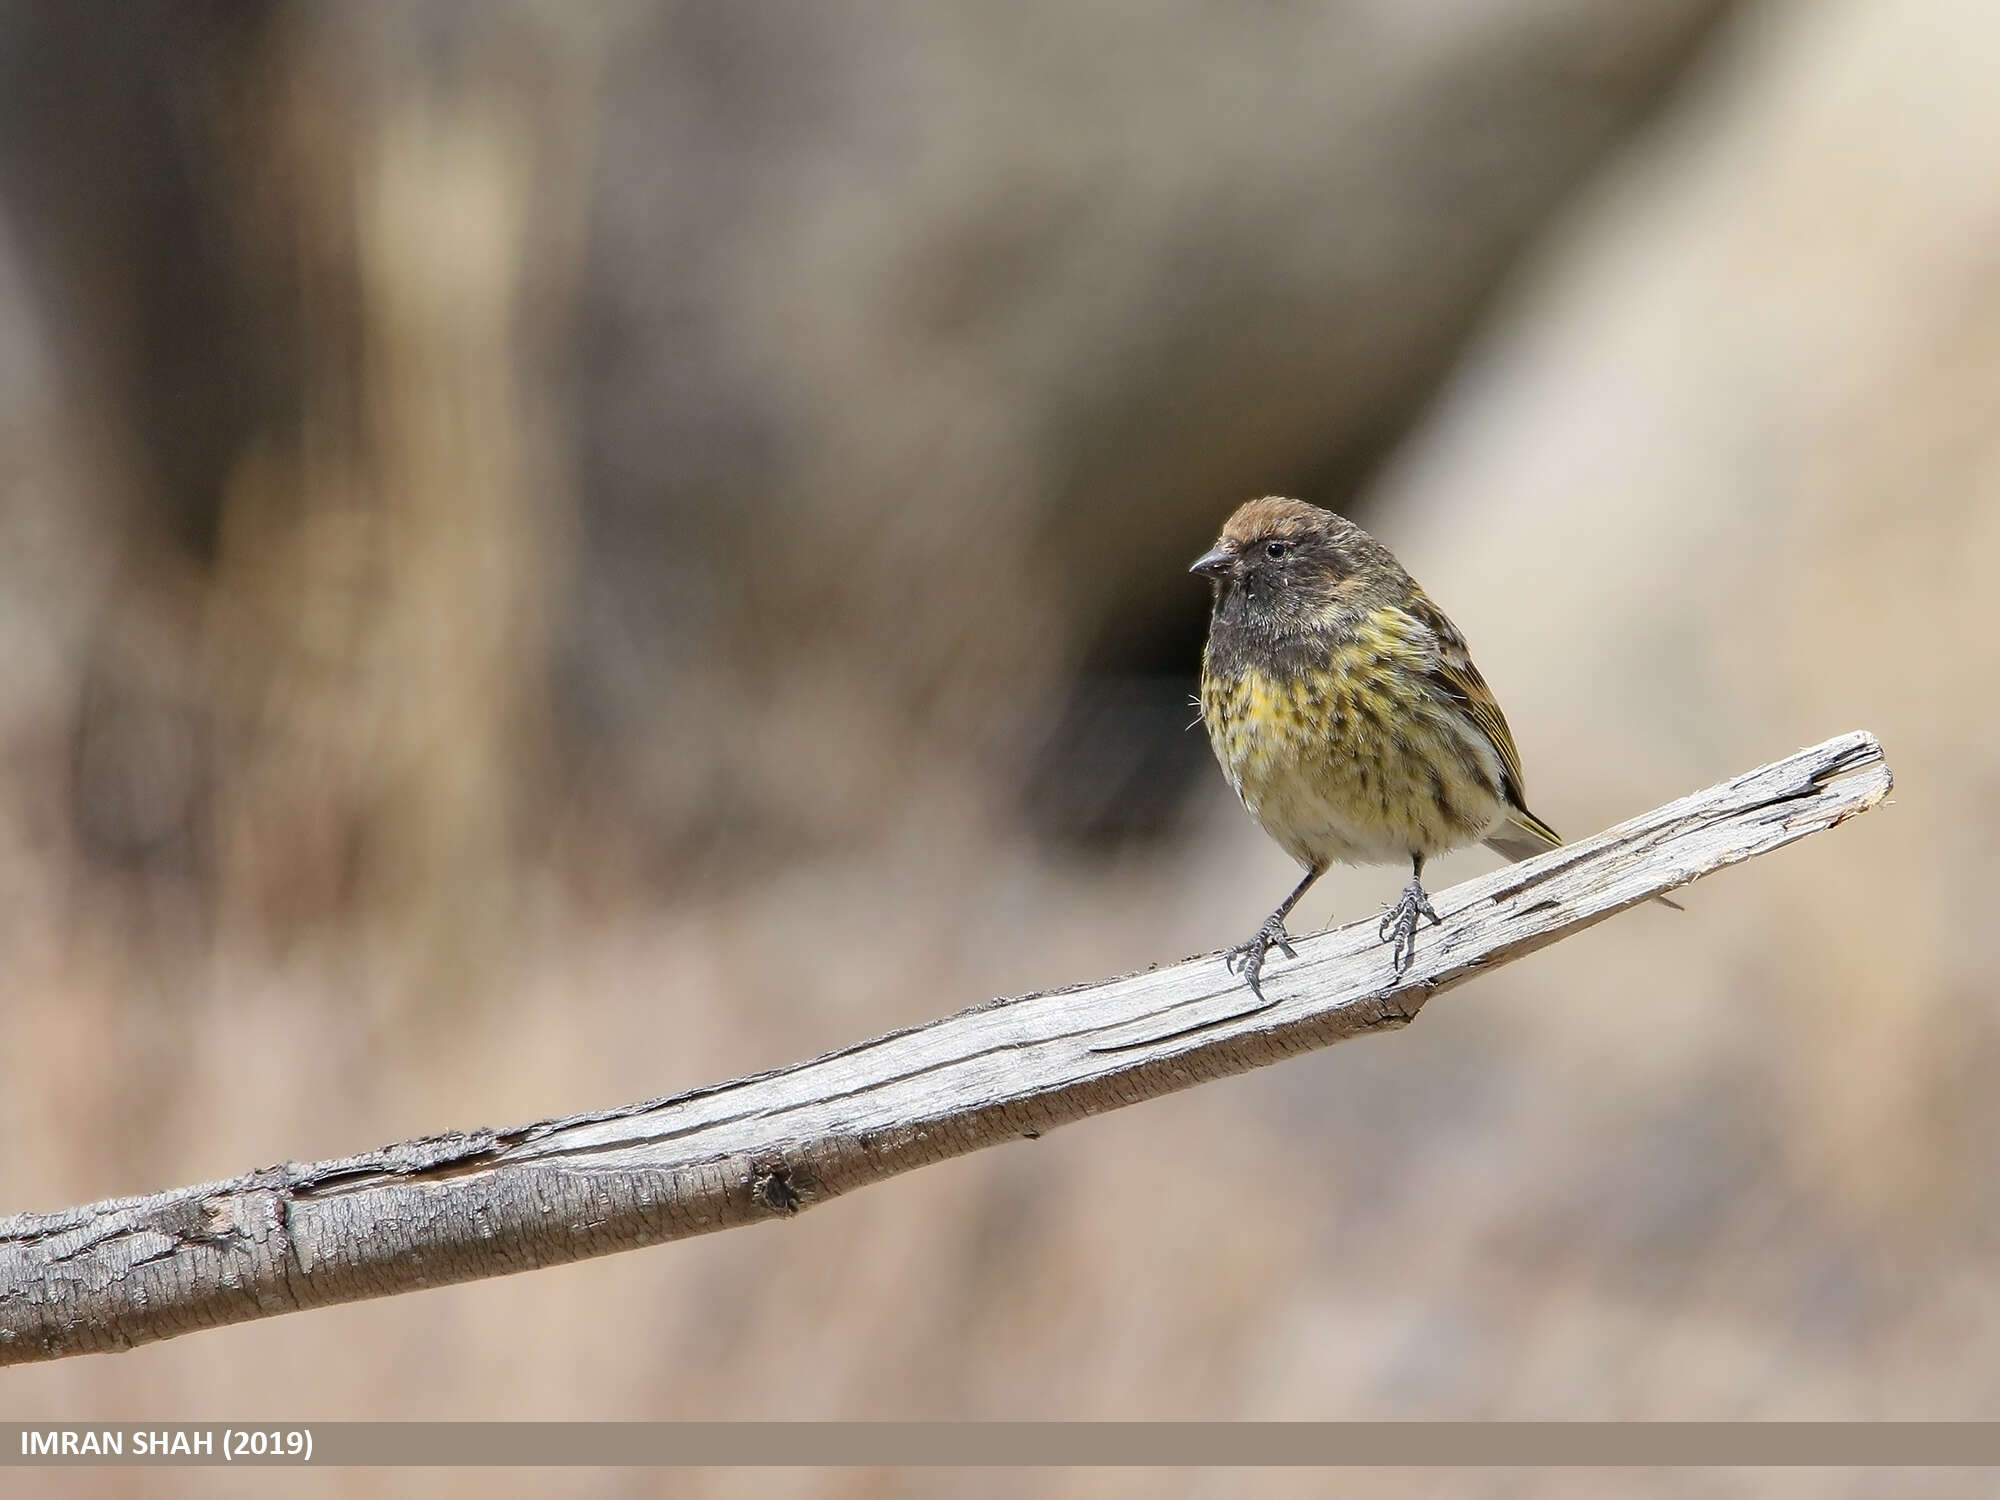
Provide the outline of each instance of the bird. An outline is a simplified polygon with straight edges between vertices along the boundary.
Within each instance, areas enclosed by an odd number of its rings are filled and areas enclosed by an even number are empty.
[[[1225,962],[1262,1002],[1261,975],[1270,949],[1296,958],[1284,921],[1331,864],[1409,863],[1410,879],[1378,929],[1398,979],[1412,965],[1421,921],[1441,922],[1422,881],[1427,859],[1480,842],[1514,862],[1562,845],[1562,837],[1528,807],[1519,753],[1505,718],[1458,629],[1382,543],[1346,517],[1295,499],[1269,496],[1240,505],[1190,570],[1212,585],[1211,615],[1201,671],[1199,706],[1214,754],[1239,799],[1268,835],[1304,868],[1304,877],[1250,939],[1225,951]]]

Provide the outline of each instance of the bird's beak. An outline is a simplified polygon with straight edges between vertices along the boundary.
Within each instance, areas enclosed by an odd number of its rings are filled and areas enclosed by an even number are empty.
[[[1230,569],[1235,561],[1234,554],[1218,546],[1205,553],[1194,562],[1189,569],[1190,573],[1212,578],[1219,577]]]

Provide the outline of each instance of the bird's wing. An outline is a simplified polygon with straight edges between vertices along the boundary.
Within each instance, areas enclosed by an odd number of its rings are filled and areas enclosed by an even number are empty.
[[[1484,841],[1489,848],[1516,863],[1564,844],[1560,835],[1527,808],[1518,753],[1498,702],[1472,661],[1463,637],[1454,624],[1413,583],[1407,611],[1436,640],[1437,660],[1430,673],[1433,681],[1446,696],[1468,714],[1493,747],[1502,765],[1504,792],[1509,804],[1507,826]],[[1685,909],[1663,894],[1652,900],[1677,912]]]
[[[1559,835],[1528,811],[1518,751],[1499,704],[1472,659],[1462,633],[1427,596],[1413,586],[1406,610],[1436,640],[1436,660],[1429,673],[1436,687],[1469,717],[1495,751],[1502,768],[1503,791],[1515,821],[1536,837],[1546,836],[1552,846],[1562,843]]]

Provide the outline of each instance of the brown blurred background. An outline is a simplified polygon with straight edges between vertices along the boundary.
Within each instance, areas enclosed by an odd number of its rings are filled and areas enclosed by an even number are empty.
[[[768,1066],[998,995],[1106,974],[1234,941],[1291,881],[1186,728],[1206,597],[1183,569],[1241,498],[1287,492],[1347,510],[1386,538],[1468,632],[1516,727],[1539,810],[1580,834],[1840,730],[1876,729],[1898,774],[1896,803],[1836,834],[1695,888],[1684,916],[1638,911],[1443,1000],[1416,1026],[877,1187],[777,1227],[7,1374],[3,1406],[18,1417],[1977,1418],[2000,1400],[1995,961],[1982,936],[2000,886],[2000,602],[2000,9],[1962,1],[1489,0],[1299,4],[263,3],[0,8],[0,1005],[0,1210],[43,1208],[661,1093]],[[1218,1475],[963,1477],[963,1494],[1237,1493]],[[706,1475],[676,1493],[929,1493],[943,1478]],[[541,1493],[539,1479],[317,1475],[318,1494]],[[1323,884],[1308,923],[1371,914],[1398,877],[1373,870]],[[1516,1476],[1457,1489],[1602,1494],[1604,1476]],[[653,1494],[655,1477],[575,1476],[581,1493]]]

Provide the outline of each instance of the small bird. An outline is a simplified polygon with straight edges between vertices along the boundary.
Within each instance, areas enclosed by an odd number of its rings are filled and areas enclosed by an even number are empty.
[[[1470,656],[1463,636],[1382,543],[1336,513],[1295,500],[1269,496],[1246,503],[1228,519],[1216,544],[1190,570],[1212,582],[1212,610],[1201,675],[1200,708],[1216,758],[1246,808],[1307,873],[1252,937],[1225,955],[1261,1001],[1260,974],[1272,946],[1294,958],[1284,919],[1331,863],[1411,863],[1411,879],[1379,928],[1399,977],[1412,963],[1420,919],[1440,920],[1421,881],[1427,858],[1479,842],[1515,861],[1561,845],[1560,835],[1528,808],[1518,753],[1500,707]]]

